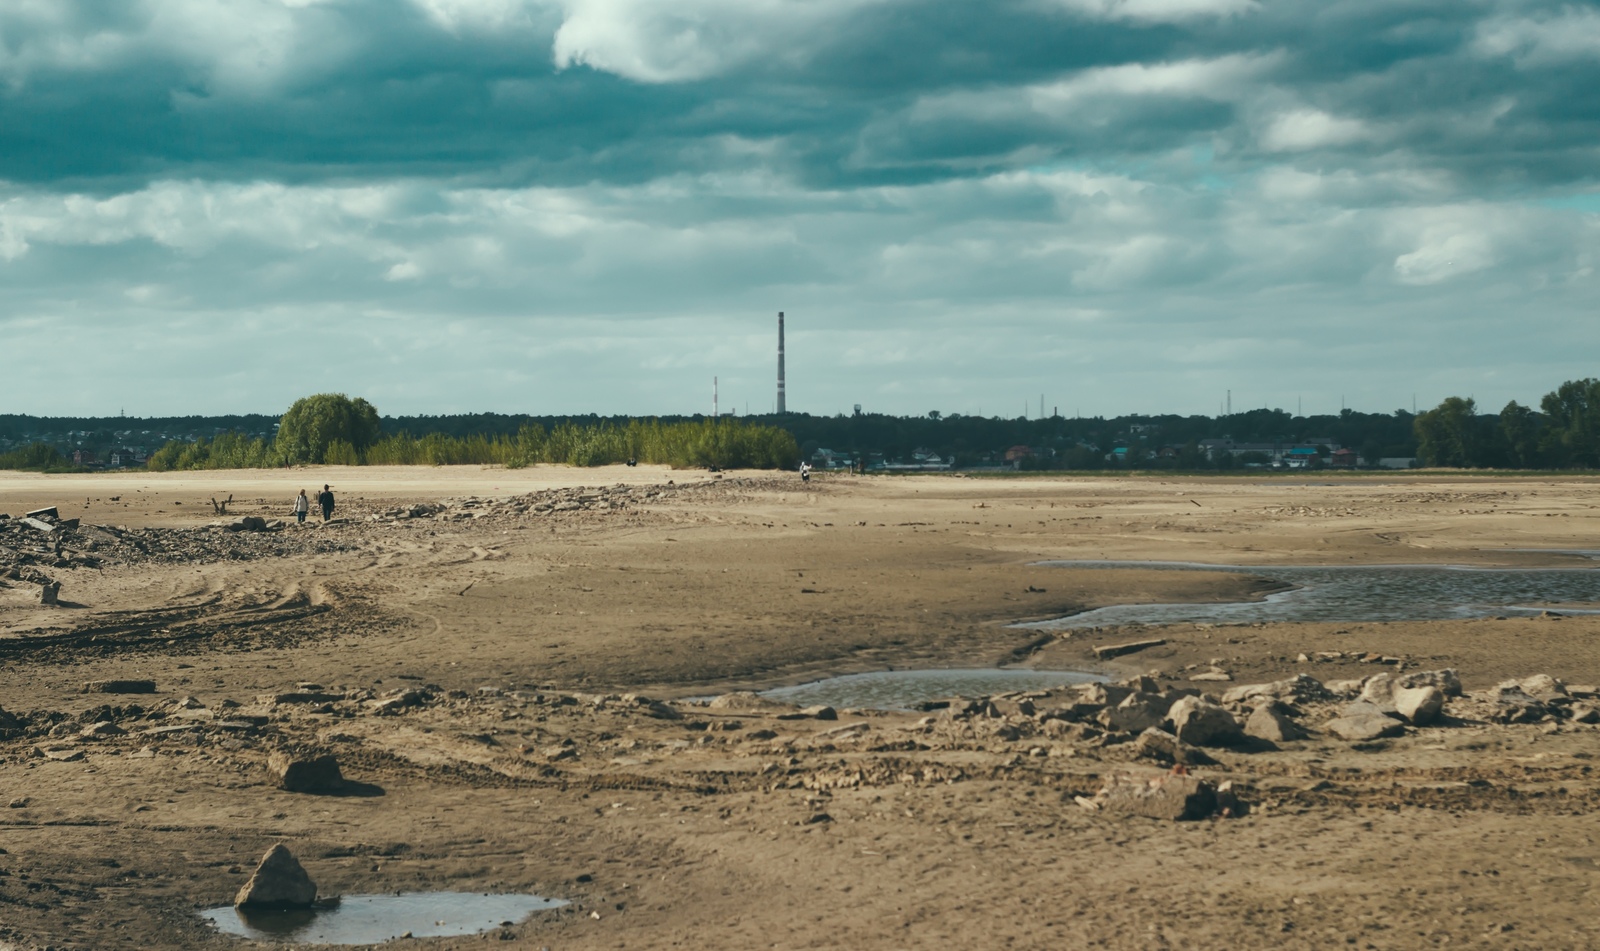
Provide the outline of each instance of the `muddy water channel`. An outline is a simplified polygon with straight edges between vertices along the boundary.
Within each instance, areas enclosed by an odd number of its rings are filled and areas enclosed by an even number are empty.
[[[1045,565],[1078,569],[1147,569],[1243,573],[1292,586],[1258,601],[1214,604],[1134,604],[1109,607],[1024,626],[1046,630],[1057,630],[1139,623],[1211,622],[1228,623],[1324,621],[1349,622],[1457,619],[1492,616],[1535,615],[1547,609],[1561,613],[1600,613],[1600,568],[1491,568],[1399,565],[1338,567],[1232,566],[1188,563],[1088,561],[1062,561]]]
[[[838,676],[803,684],[764,691],[763,695],[772,699],[803,706],[828,705],[833,707],[890,710],[909,710],[926,701],[955,697],[980,697],[1015,691],[1044,690],[1079,683],[1102,681],[1108,678],[1086,672],[1008,668],[979,668],[975,669],[927,669],[871,672]]]

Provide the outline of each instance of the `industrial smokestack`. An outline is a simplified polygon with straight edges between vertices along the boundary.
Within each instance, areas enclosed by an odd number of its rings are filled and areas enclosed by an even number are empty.
[[[777,375],[777,395],[776,410],[779,415],[786,413],[785,372],[784,325],[784,312],[778,312],[778,352]]]

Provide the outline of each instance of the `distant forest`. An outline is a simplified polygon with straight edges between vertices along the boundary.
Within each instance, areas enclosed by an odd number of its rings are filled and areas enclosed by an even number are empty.
[[[1130,415],[1115,417],[996,418],[932,412],[912,417],[870,413],[830,416],[789,413],[723,418],[756,431],[780,430],[792,435],[798,459],[814,459],[820,449],[860,462],[893,463],[934,456],[959,468],[1008,465],[1024,469],[1092,470],[1112,467],[1187,470],[1225,469],[1251,465],[1251,453],[1207,451],[1206,440],[1277,446],[1314,443],[1323,451],[1350,448],[1369,466],[1381,459],[1416,459],[1419,465],[1534,469],[1600,468],[1600,379],[1565,382],[1533,408],[1512,402],[1496,414],[1482,414],[1472,400],[1453,396],[1417,415],[1402,409],[1383,414],[1345,410],[1337,415],[1295,416],[1277,409],[1260,409],[1220,416]],[[42,417],[0,414],[0,468],[73,468],[72,452],[80,450],[102,466],[113,453],[143,459],[176,459],[188,444],[221,442],[234,447],[273,444],[281,416],[253,415],[166,417]],[[490,452],[482,446],[541,445],[540,451],[522,450],[525,461],[553,461],[550,440],[558,434],[593,434],[617,446],[631,446],[620,434],[705,432],[706,416],[625,417],[481,413],[452,415],[379,417],[370,452],[362,446],[359,462],[498,462],[507,449]],[[616,461],[617,450],[573,456],[577,464]],[[757,453],[766,464],[788,464],[795,451]],[[674,464],[698,464],[700,457],[672,450]]]

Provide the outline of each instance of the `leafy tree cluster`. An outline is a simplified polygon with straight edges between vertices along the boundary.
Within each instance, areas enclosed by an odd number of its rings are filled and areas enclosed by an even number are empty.
[[[1539,412],[1511,401],[1496,415],[1479,415],[1474,399],[1451,396],[1432,409],[1418,415],[1414,423],[1420,457],[1426,465],[1457,467],[1506,467],[1544,469],[1600,467],[1600,380],[1587,379],[1565,382],[1541,400]]]
[[[0,469],[46,472],[72,471],[75,467],[54,447],[43,443],[34,443],[22,448],[6,453],[0,454]]]
[[[230,434],[190,442],[172,441],[150,456],[149,467],[156,470],[258,468],[300,464],[361,465],[419,465],[500,464],[515,467],[546,463],[592,466],[634,461],[683,467],[756,468],[789,468],[797,464],[799,456],[793,436],[782,428],[730,419],[669,422],[634,419],[620,425],[606,420],[590,424],[565,422],[549,428],[527,421],[513,434],[486,435],[479,433],[456,435],[434,432],[418,437],[407,429],[383,437],[378,413],[368,402],[335,394],[322,394],[297,401],[284,416],[275,441]]]

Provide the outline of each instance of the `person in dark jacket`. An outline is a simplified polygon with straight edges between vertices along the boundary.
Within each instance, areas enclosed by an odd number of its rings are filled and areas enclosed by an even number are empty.
[[[323,522],[327,522],[331,518],[335,505],[334,497],[332,492],[330,486],[325,484],[321,492],[318,497],[318,502],[321,509]]]

